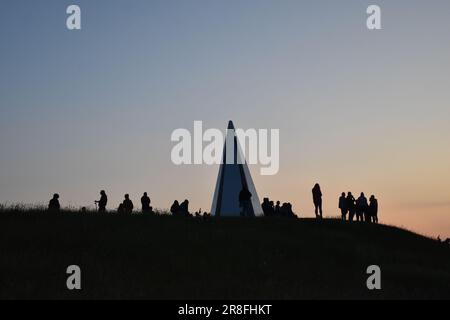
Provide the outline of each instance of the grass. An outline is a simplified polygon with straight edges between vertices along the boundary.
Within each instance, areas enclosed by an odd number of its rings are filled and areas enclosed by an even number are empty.
[[[179,219],[168,216],[134,216],[102,215],[94,213],[65,212],[57,215],[51,215],[40,210],[4,209],[0,211],[0,299],[271,299],[411,299],[450,298],[450,248],[428,238],[400,229],[381,225],[349,224],[337,220],[287,219]],[[70,291],[66,289],[66,267],[74,264],[80,266],[82,271],[82,291]],[[380,265],[382,274],[382,291],[369,291],[366,286],[366,268],[372,264]]]

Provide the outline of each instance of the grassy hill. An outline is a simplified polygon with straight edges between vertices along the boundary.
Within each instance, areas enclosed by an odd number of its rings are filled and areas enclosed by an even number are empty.
[[[0,298],[69,298],[74,299],[87,298],[204,299],[269,299],[364,298],[384,299],[395,298],[450,298],[450,248],[432,240],[401,229],[379,225],[349,224],[334,220],[317,221],[308,219],[289,220],[283,219],[178,219],[167,216],[152,217],[65,213],[56,216],[31,211],[27,212],[0,212]],[[82,290],[77,292],[66,290],[66,267],[74,264],[80,266],[82,271]],[[380,265],[382,273],[382,291],[372,292],[366,288],[366,268],[373,264]]]

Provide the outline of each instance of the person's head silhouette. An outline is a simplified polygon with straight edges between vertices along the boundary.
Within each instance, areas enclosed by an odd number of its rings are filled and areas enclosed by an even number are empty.
[[[143,195],[146,197],[147,197],[147,191],[146,193],[145,191]]]
[[[342,192],[341,196],[344,197],[345,197],[345,192]]]
[[[101,190],[100,193],[102,196],[106,195],[105,191],[103,190]]]
[[[129,194],[125,194],[125,196],[124,196],[127,201],[129,198]]]
[[[55,193],[53,196],[53,199],[59,199],[59,194]]]
[[[365,197],[364,193],[362,191],[361,193],[361,197]]]

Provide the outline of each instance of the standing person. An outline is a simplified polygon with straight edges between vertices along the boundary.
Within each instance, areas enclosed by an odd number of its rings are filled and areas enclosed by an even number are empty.
[[[251,193],[246,186],[243,186],[243,189],[240,191],[239,196],[239,204],[241,211],[241,216],[252,216],[253,214],[251,204],[251,199],[252,195]]]
[[[144,192],[143,196],[141,197],[142,213],[146,214],[147,213],[151,213],[152,209],[150,206],[151,201],[152,200],[148,197],[147,192]]]
[[[280,216],[280,211],[281,207],[280,205],[280,201],[277,201],[276,204],[274,211],[274,215],[276,216]]]
[[[322,194],[320,186],[317,182],[312,190],[312,192],[313,200],[315,208],[315,212],[316,218],[321,219],[322,219],[323,215],[322,208]]]
[[[343,221],[346,221],[346,217],[348,210],[347,205],[347,201],[346,197],[345,192],[342,192],[341,196],[339,199],[339,208],[341,211],[341,217]]]
[[[269,202],[270,216],[274,216],[275,214],[275,208],[274,201],[271,201]]]
[[[264,216],[271,216],[271,211],[269,198],[264,198],[262,203],[261,205],[262,211],[263,209]]]
[[[372,195],[369,200],[369,210],[372,222],[378,224],[378,202],[374,195]]]
[[[133,207],[133,203],[129,198],[129,194],[125,194],[125,198],[122,204],[123,212],[125,214],[131,214],[133,210],[134,206]]]
[[[101,198],[100,196],[100,200],[94,202],[98,204],[98,212],[100,213],[104,213],[106,212],[106,208],[108,199],[106,194],[104,190],[101,190],[100,192]]]
[[[355,214],[355,200],[351,192],[348,192],[346,200],[346,205],[349,215],[349,221],[352,222]]]
[[[55,193],[53,196],[53,198],[49,201],[48,210],[48,211],[52,213],[56,213],[60,212],[60,206],[59,199],[59,195]]]
[[[361,192],[361,194],[359,198],[357,199],[356,203],[356,207],[357,221],[364,221],[365,218],[367,222],[370,222],[366,219],[368,218],[367,212],[368,206],[367,198],[365,196],[363,192]]]

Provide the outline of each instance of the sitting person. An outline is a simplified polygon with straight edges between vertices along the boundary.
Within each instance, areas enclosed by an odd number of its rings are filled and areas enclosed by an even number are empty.
[[[296,217],[296,216],[292,209],[292,204],[290,203],[283,203],[280,209],[280,216],[285,217]]]
[[[151,201],[146,192],[145,191],[141,199],[142,211],[142,213],[147,214],[153,213],[152,212],[152,208],[150,205]]]
[[[189,217],[192,215],[189,212],[189,207],[188,209],[189,203],[189,202],[187,199],[180,204],[179,209],[181,217],[182,216]]]
[[[173,216],[177,216],[180,210],[180,206],[178,201],[176,200],[175,200],[170,209],[170,211]]]
[[[48,211],[52,213],[56,213],[60,212],[60,206],[59,199],[59,195],[55,193],[53,196],[53,198],[49,201],[48,210]]]

